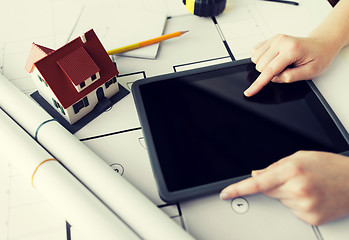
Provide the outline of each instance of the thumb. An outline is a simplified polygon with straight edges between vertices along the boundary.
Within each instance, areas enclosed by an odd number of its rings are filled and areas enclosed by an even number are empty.
[[[303,80],[308,80],[318,75],[314,68],[311,64],[305,64],[307,65],[302,65],[297,67],[289,68],[287,68],[271,81],[279,83],[289,83],[298,81]]]

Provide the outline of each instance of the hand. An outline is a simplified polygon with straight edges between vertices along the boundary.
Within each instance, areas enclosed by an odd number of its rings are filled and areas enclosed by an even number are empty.
[[[224,200],[257,193],[261,192],[270,197],[278,199],[286,206],[290,208],[297,217],[312,225],[318,225],[343,216],[349,214],[349,158],[344,156],[331,153],[320,152],[300,151],[277,162],[262,170],[252,172],[252,177],[237,183],[231,185],[221,191],[221,198]]]
[[[319,75],[327,69],[331,62],[338,52],[338,47],[333,46],[326,41],[321,36],[317,36],[305,38],[298,38],[279,34],[266,41],[260,43],[253,48],[251,60],[256,64],[256,68],[261,74],[249,88],[243,93],[248,97],[252,96],[259,92],[263,87],[271,81],[279,83],[288,83],[303,80],[308,80]]]

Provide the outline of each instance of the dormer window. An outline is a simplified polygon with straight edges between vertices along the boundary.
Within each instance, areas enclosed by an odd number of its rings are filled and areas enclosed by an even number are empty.
[[[93,60],[87,52],[83,47],[79,47],[74,51],[57,61],[58,64],[63,71],[67,76],[77,91],[77,92],[81,92],[82,90],[86,88],[90,85],[95,81],[100,78],[99,70],[100,70]]]

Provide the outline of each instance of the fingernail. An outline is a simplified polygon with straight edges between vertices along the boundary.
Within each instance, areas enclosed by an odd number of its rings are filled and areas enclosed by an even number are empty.
[[[264,170],[253,170],[251,173],[252,176],[258,175],[262,173],[263,173]]]
[[[247,97],[251,96],[250,95],[250,90],[248,89],[244,91],[244,95]]]
[[[228,199],[228,193],[224,192],[221,192],[220,195],[220,199],[224,200]]]
[[[256,60],[254,56],[251,56],[251,61],[256,64]],[[251,54],[253,55],[254,54],[254,50],[253,49]]]

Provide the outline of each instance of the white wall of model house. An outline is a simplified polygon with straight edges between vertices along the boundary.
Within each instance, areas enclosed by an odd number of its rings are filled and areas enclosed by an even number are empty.
[[[116,94],[120,90],[115,76],[115,79],[111,78],[107,83],[103,84],[70,106],[66,109],[63,108],[61,103],[56,97],[54,93],[51,89],[46,83],[43,79],[44,79],[36,67],[35,66],[33,70],[30,74],[41,96],[60,114],[71,124],[73,124],[79,120],[94,109],[98,102],[97,91],[103,91],[103,95],[107,98],[109,98]],[[76,114],[73,105],[81,101],[82,101],[83,106]],[[86,100],[87,98],[88,105],[86,105]],[[57,103],[58,103],[60,107],[57,107]]]

